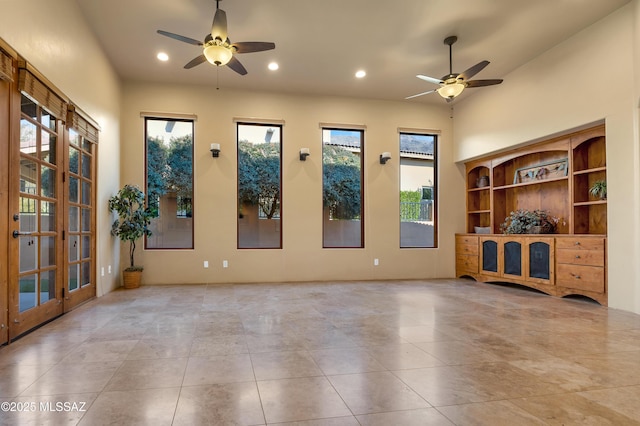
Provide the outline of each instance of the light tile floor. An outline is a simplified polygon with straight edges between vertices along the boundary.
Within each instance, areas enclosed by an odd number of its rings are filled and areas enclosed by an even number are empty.
[[[584,300],[554,298],[524,289],[459,280],[180,286],[151,286],[114,292],[90,302],[0,350],[0,425],[68,424],[233,425],[297,424],[303,425],[640,425],[640,316],[600,306]]]

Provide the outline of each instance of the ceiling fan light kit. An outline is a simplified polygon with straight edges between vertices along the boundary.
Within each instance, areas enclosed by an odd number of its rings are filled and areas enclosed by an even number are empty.
[[[410,96],[404,99],[409,99],[436,92],[449,103],[462,93],[465,88],[483,87],[502,83],[503,79],[481,80],[467,80],[477,74],[489,64],[489,61],[484,60],[471,67],[462,73],[458,74],[453,72],[452,63],[452,46],[457,40],[457,36],[450,36],[444,39],[444,44],[449,45],[449,56],[450,70],[449,74],[439,79],[422,75],[417,75],[418,78],[431,83],[440,85],[440,88]]]
[[[216,66],[221,66],[228,65],[232,70],[241,75],[246,75],[247,71],[234,54],[258,52],[275,49],[275,44],[271,42],[245,42],[231,43],[227,35],[227,21],[226,12],[219,8],[219,0],[216,0],[216,9],[210,33],[206,35],[203,42],[197,40],[192,38],[162,30],[156,31],[161,35],[189,44],[199,46],[203,49],[202,54],[193,59],[184,66],[185,69],[190,69],[206,61]]]

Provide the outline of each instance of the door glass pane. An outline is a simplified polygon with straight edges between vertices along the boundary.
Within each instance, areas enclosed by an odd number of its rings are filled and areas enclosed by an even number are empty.
[[[82,176],[89,179],[91,178],[91,157],[83,153],[82,158]]]
[[[90,236],[82,236],[82,259],[86,259],[90,257]]]
[[[31,100],[27,97],[23,95],[21,97],[21,112],[35,120],[37,120],[37,105]]]
[[[55,299],[55,271],[46,271],[41,273],[40,286],[40,304],[41,304],[49,300]]]
[[[91,262],[83,262],[82,264],[81,279],[81,287],[83,287],[89,284],[90,284],[90,282]]]
[[[56,193],[56,172],[55,170],[45,166],[41,166],[41,196],[50,198],[54,198]]]
[[[56,136],[44,131],[42,132],[41,153],[41,159],[52,164],[56,164],[56,156],[55,158],[56,150],[56,144],[57,140]]]
[[[40,268],[51,266],[55,266],[56,262],[55,249],[55,237],[40,237],[41,245],[41,251]]]
[[[90,153],[92,152],[92,149],[93,145],[90,141],[85,138],[83,138],[82,143],[82,149]]]
[[[19,311],[22,312],[31,308],[35,307],[37,302],[36,296],[37,274],[31,274],[33,275],[23,276],[19,278]]]
[[[87,205],[91,205],[91,186],[90,182],[84,181],[82,181],[82,204]]]
[[[36,155],[37,139],[37,126],[29,121],[23,118],[20,123],[20,150],[23,154]]]
[[[69,208],[69,231],[72,232],[78,232],[79,230],[79,207],[72,206],[70,207]]]
[[[37,166],[35,162],[25,159],[21,159],[20,172],[20,191],[24,193],[33,195],[37,194]]]
[[[82,209],[82,231],[85,232],[89,232],[91,229],[91,210],[89,209]]]
[[[40,229],[44,232],[52,232],[56,231],[56,204],[52,202],[42,201],[41,206],[40,218],[41,222]]]
[[[37,201],[34,199],[24,197],[20,197],[20,209],[19,220],[20,232],[35,232],[38,230],[37,217]]]
[[[69,201],[72,203],[79,203],[79,179],[75,177],[71,176],[69,179]]]
[[[69,170],[71,173],[78,174],[79,172],[79,152],[76,148],[72,147],[69,147]]]
[[[79,265],[77,264],[73,264],[68,267],[69,272],[68,285],[69,291],[72,291],[78,289],[79,283]]]
[[[482,271],[498,272],[498,247],[496,241],[484,241],[482,244],[483,255],[482,262]]]
[[[19,257],[20,261],[19,270],[21,272],[31,271],[37,269],[38,245],[38,238],[33,236],[28,235],[26,236],[19,236]]]
[[[44,109],[41,109],[41,118],[40,122],[46,127],[50,129],[55,131],[56,129],[56,120],[54,116]]]
[[[69,261],[72,262],[79,260],[79,236],[75,235],[70,235],[69,238]]]

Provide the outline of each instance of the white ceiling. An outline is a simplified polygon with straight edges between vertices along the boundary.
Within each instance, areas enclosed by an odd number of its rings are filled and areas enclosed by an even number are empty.
[[[449,73],[449,50],[442,40],[449,35],[458,35],[458,41],[453,47],[453,71],[460,73],[483,59],[492,63],[474,78],[501,78],[521,65],[629,2],[629,0],[241,0],[222,0],[219,7],[227,12],[229,38],[233,41],[267,41],[276,43],[276,50],[237,55],[249,73],[242,77],[226,67],[218,69],[207,62],[189,70],[183,69],[184,64],[202,53],[200,47],[173,40],[155,33],[160,29],[200,40],[210,31],[216,0],[76,0],[116,70],[123,80],[137,80],[205,85],[252,90],[331,95],[396,100],[438,87],[415,77],[417,73],[439,78]],[[437,94],[429,94],[406,102],[445,103]],[[474,91],[493,90],[493,87],[466,89],[459,99],[463,99]],[[164,50],[171,58],[163,64],[154,56]],[[365,69],[368,75],[360,81],[353,76],[358,69]],[[276,60],[281,68],[275,72],[269,71],[266,64]]]

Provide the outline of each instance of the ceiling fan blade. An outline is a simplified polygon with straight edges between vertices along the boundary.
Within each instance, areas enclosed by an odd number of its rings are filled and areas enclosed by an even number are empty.
[[[443,81],[440,79],[435,78],[422,75],[417,75],[417,78],[422,79],[422,80],[436,84],[443,84]]]
[[[214,39],[218,38],[224,42],[227,38],[227,21],[226,12],[221,9],[216,9],[214,17],[211,31],[211,35]]]
[[[248,53],[257,52],[275,49],[275,43],[269,42],[237,42],[239,43],[234,43],[230,46],[235,47],[237,53]]]
[[[467,80],[475,75],[485,68],[491,62],[484,60],[466,70],[458,76],[459,80],[461,77],[463,80]]]
[[[202,55],[199,56],[193,59],[183,67],[186,69],[190,69],[204,62],[206,62],[206,58],[203,53]]]
[[[502,83],[504,81],[501,79],[488,79],[486,80],[476,80],[466,81],[466,87],[472,88],[477,87],[481,87],[495,85]]]
[[[436,92],[437,89],[433,89],[435,90],[432,90],[424,92],[414,95],[404,98],[406,99],[410,99],[425,95],[435,92]]]
[[[202,46],[203,44],[202,42],[191,38],[180,35],[165,31],[161,30],[157,30],[157,33],[171,38],[180,41],[190,44],[195,45]]]
[[[231,69],[241,75],[246,75],[247,71],[241,63],[237,59],[234,55],[229,62],[227,64]]]

